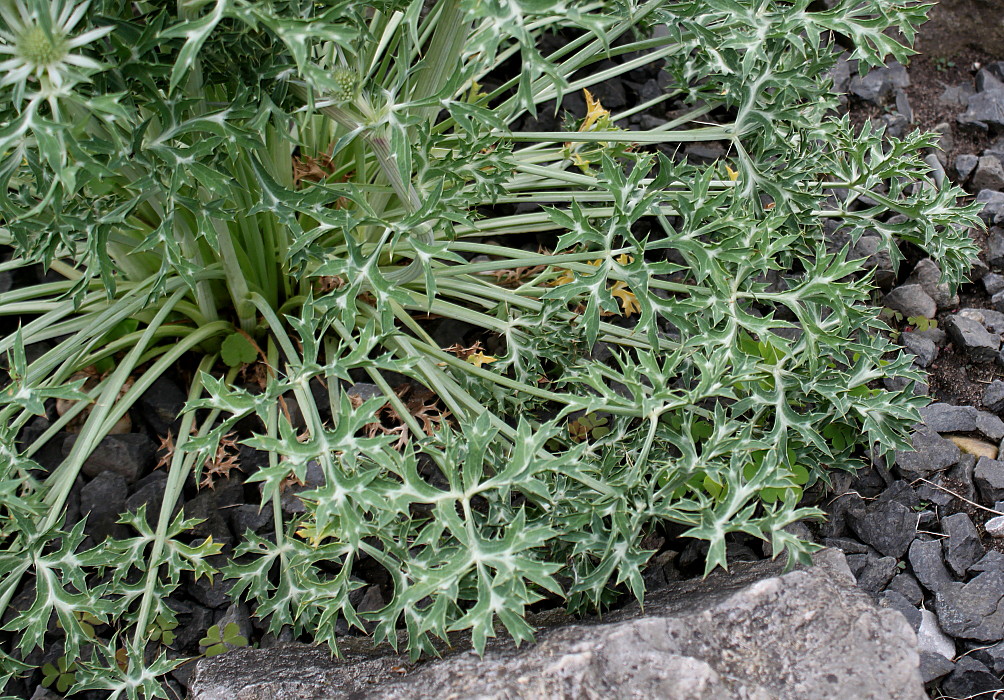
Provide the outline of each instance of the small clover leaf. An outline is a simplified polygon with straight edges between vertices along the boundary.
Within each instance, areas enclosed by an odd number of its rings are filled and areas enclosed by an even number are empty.
[[[235,648],[248,646],[248,641],[240,632],[239,626],[233,622],[227,624],[222,631],[218,625],[211,626],[207,631],[206,636],[199,641],[200,646],[205,648],[204,656],[208,658],[225,653]]]
[[[42,675],[43,673],[42,685],[47,688],[55,686],[58,692],[65,693],[72,686],[76,679],[76,666],[75,662],[71,663],[67,661],[66,657],[60,657],[55,664],[47,663],[42,666]]]
[[[244,333],[236,332],[229,335],[223,342],[221,346],[221,357],[224,363],[231,367],[236,367],[254,362],[258,355],[257,350],[253,344]]]

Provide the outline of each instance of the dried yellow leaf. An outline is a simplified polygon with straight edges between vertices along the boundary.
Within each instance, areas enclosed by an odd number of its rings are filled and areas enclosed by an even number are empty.
[[[484,365],[497,361],[497,358],[492,356],[488,356],[481,352],[476,352],[469,355],[466,359],[466,361],[480,368]]]
[[[641,309],[636,296],[628,287],[624,281],[617,281],[610,289],[611,294],[620,301],[624,315],[629,316],[634,313],[640,312]]]
[[[609,117],[609,111],[602,106],[599,100],[595,99],[587,89],[583,89],[587,106],[587,111],[585,119],[579,129],[580,132],[588,131],[599,120],[604,117]]]

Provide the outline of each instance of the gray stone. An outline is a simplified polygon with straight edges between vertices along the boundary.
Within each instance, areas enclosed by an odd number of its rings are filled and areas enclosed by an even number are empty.
[[[911,332],[902,332],[899,339],[901,344],[911,353],[916,356],[915,363],[920,367],[925,368],[932,364],[937,357],[938,353],[938,348],[936,344],[930,340],[922,337],[917,336]]]
[[[940,433],[951,432],[972,432],[976,430],[976,409],[970,406],[959,406],[942,402],[935,402],[919,409],[922,422],[928,427]]]
[[[101,440],[82,466],[82,473],[92,478],[105,471],[110,471],[120,474],[128,484],[134,483],[144,472],[153,467],[157,448],[151,439],[144,433],[109,434]],[[62,447],[64,456],[69,454],[78,436],[73,433],[65,439]]]
[[[976,489],[973,476],[978,457],[968,453],[963,453],[957,463],[944,474],[953,483],[949,484],[940,479],[935,482],[939,485],[943,486],[967,499],[973,500],[976,496]],[[936,502],[944,507],[948,505],[954,497],[942,488],[938,490],[949,498],[945,499],[935,499],[931,502]]]
[[[984,220],[987,224],[998,224],[1004,221],[1004,193],[993,190],[985,189],[979,191],[976,197],[975,203],[984,205],[979,214],[980,218]]]
[[[945,469],[958,462],[961,456],[961,452],[957,445],[941,437],[934,429],[924,426],[914,432],[911,438],[914,451],[897,451],[895,460],[897,469],[905,479],[911,480],[920,477],[928,477],[937,472]]]
[[[914,606],[918,606],[922,604],[924,600],[924,594],[917,580],[912,574],[905,572],[901,572],[894,577],[887,587],[887,591],[896,592],[900,594]]]
[[[906,284],[895,288],[882,300],[884,306],[902,313],[905,318],[918,317],[933,318],[937,312],[937,304],[920,284]]]
[[[938,100],[944,104],[965,108],[968,102],[969,98],[974,92],[973,87],[969,84],[961,84],[963,85],[946,86]]]
[[[239,632],[246,640],[250,640],[253,630],[250,615],[247,606],[243,604],[232,604],[227,609],[225,613],[216,622],[220,630],[224,630],[229,624],[236,624]]]
[[[994,156],[981,156],[977,164],[975,171],[972,176],[971,186],[975,189],[980,189],[1001,190],[1004,186],[1004,167],[999,159]]]
[[[867,554],[874,551],[871,547],[852,538],[840,537],[828,537],[823,540],[823,546],[841,549],[846,555],[857,554]]]
[[[954,582],[943,562],[942,547],[938,541],[931,541],[916,539],[909,548],[909,562],[914,574],[921,584],[928,590],[935,593]]]
[[[849,92],[861,100],[880,106],[884,105],[894,99],[896,88],[909,87],[910,81],[905,67],[895,62],[891,62],[889,66],[870,70],[865,76],[860,75],[852,77],[849,84]]]
[[[875,502],[867,506],[850,510],[847,515],[848,524],[861,540],[872,546],[883,555],[896,558],[902,557],[908,550],[914,538],[917,524],[917,514],[905,505],[897,502]]]
[[[205,636],[207,630],[213,623],[213,611],[204,606],[171,598],[169,602],[170,607],[177,613],[178,625],[175,629],[175,639],[172,647],[179,650],[198,648],[198,641]]]
[[[998,292],[1004,290],[1004,276],[996,273],[988,273],[982,277],[981,281],[987,293],[992,296]]]
[[[955,642],[946,635],[939,624],[937,616],[930,610],[920,609],[921,622],[917,632],[918,636],[918,650],[939,654],[950,659],[955,657]]]
[[[988,535],[995,538],[1004,538],[1004,516],[996,516],[984,522],[984,528]]]
[[[688,144],[684,149],[689,161],[693,163],[710,163],[724,157],[726,153],[725,146],[719,142],[701,142],[697,143]]]
[[[1004,89],[1004,83],[985,68],[981,68],[977,73],[975,80],[976,92],[982,92],[992,89]]]
[[[912,123],[914,119],[914,113],[909,100],[908,96],[904,90],[899,89],[895,91],[895,103],[897,112],[904,118],[907,123]],[[942,124],[950,130],[950,125],[944,123]],[[934,130],[938,130],[937,125]]]
[[[968,317],[981,323],[986,329],[992,333],[999,334],[1004,333],[1004,313],[991,309],[985,309],[967,308],[959,310],[959,315]]]
[[[383,395],[382,391],[376,384],[362,382],[358,382],[346,388],[345,393],[351,396],[355,396],[365,401],[375,397]]]
[[[874,282],[876,286],[885,289],[892,286],[895,282],[896,276],[892,268],[891,258],[883,240],[878,234],[866,234],[861,236],[852,248],[849,258],[859,258],[864,259],[863,265],[865,269],[875,269]]]
[[[937,328],[929,328],[925,330],[915,330],[911,332],[915,335],[913,336],[924,338],[933,342],[940,347],[944,346],[947,342],[947,335],[944,330]]]
[[[879,122],[885,129],[885,136],[893,138],[902,138],[909,126],[910,122],[907,116],[898,113],[882,114]],[[925,156],[925,162],[932,167],[940,167],[936,156]],[[936,183],[941,179],[942,181],[944,176],[943,170],[940,175],[932,173],[932,176]]]
[[[149,426],[156,435],[166,436],[170,429],[177,436],[179,422],[179,416],[187,399],[186,394],[177,383],[168,377],[162,375],[155,380],[147,391],[138,399],[139,415]]]
[[[431,660],[401,678],[394,671],[404,660],[385,646],[374,651],[366,640],[339,639],[347,661],[333,661],[327,649],[293,644],[264,650],[242,649],[198,662],[189,690],[192,700],[352,697],[411,700],[418,698],[540,699],[577,698],[746,698],[750,700],[843,700],[851,696],[863,700],[925,700],[914,633],[900,612],[878,609],[864,593],[856,590],[840,554],[829,549],[817,556],[818,566],[781,575],[777,563],[737,565],[732,575],[715,574],[705,580],[678,582],[648,598],[642,617],[636,605],[608,616],[602,622],[571,624],[542,631],[537,642],[517,650],[506,636],[490,639],[483,659],[461,651],[469,643],[458,639],[444,658]],[[569,621],[562,613],[551,614],[555,622]]]
[[[980,574],[967,583],[952,582],[936,592],[935,607],[942,629],[951,636],[960,638],[994,642],[1004,640],[1004,571],[988,571]]]
[[[939,685],[940,690],[946,697],[963,698],[990,697],[990,693],[1004,688],[1004,684],[981,662],[968,655],[959,658],[955,663],[955,667],[949,675]]]
[[[999,440],[1004,438],[1004,422],[997,416],[985,411],[976,411],[976,420],[977,430],[992,440]]]
[[[991,156],[996,157],[1004,163],[1004,138],[998,138],[980,153],[981,156]]]
[[[125,505],[127,485],[122,475],[112,471],[105,471],[99,474],[82,488],[80,499],[80,512],[86,519],[84,531],[99,543],[108,537],[123,538],[129,535],[129,530],[123,525],[117,523],[122,513],[126,510]]]
[[[969,573],[991,571],[1004,571],[1004,554],[995,550],[991,550],[979,561],[969,568]]]
[[[215,490],[203,490],[184,504],[185,518],[194,518],[200,520],[190,531],[193,537],[202,542],[207,538],[211,537],[214,543],[233,544],[234,538],[224,518],[226,511],[221,509],[218,494]]]
[[[1004,407],[1004,381],[994,380],[984,390],[982,401],[984,407],[993,412],[1000,412]]]
[[[970,318],[958,315],[953,315],[948,317],[946,324],[947,332],[952,341],[974,361],[979,362],[989,362],[995,359],[1000,348],[1000,337],[987,331],[982,324]]]
[[[230,509],[230,522],[232,530],[237,537],[243,537],[245,532],[249,530],[256,533],[260,533],[271,528],[273,524],[273,514],[271,509],[249,504],[243,504]]]
[[[994,226],[989,229],[987,240],[988,250],[987,257],[987,261],[991,266],[999,268],[1004,266],[1004,229]]]
[[[920,666],[922,679],[926,684],[943,677],[949,673],[954,669],[955,665],[952,661],[939,654],[924,651],[920,651]]]
[[[897,610],[905,617],[915,631],[919,630],[921,625],[922,619],[921,611],[905,597],[896,591],[886,590],[879,596],[878,601],[880,606]]]
[[[960,301],[958,295],[952,293],[949,285],[941,281],[941,271],[937,264],[930,258],[925,258],[918,262],[907,282],[920,284],[924,290],[936,303],[939,310],[947,309],[956,307]]]
[[[854,574],[860,588],[869,593],[876,595],[885,588],[897,572],[897,560],[892,557],[882,557],[872,554],[847,555],[848,565]]]
[[[972,651],[969,655],[976,659],[988,667],[995,675],[1000,676],[1004,675],[1004,642],[1000,643]]]
[[[134,493],[127,498],[125,505],[126,511],[135,512],[145,505],[146,520],[152,527],[156,526],[166,489],[167,477],[166,472],[156,471],[136,483]]]
[[[942,530],[948,537],[942,541],[945,561],[955,574],[961,577],[965,575],[969,568],[985,555],[985,551],[980,541],[979,535],[974,524],[968,514],[959,512],[941,519]]]
[[[833,81],[832,91],[836,94],[841,94],[846,93],[851,79],[852,71],[856,74],[857,70],[857,60],[850,61],[846,51],[837,58],[835,65],[825,74]]]
[[[966,111],[957,116],[957,122],[962,126],[972,127],[984,131],[991,129],[999,129],[1004,126],[1004,90],[996,89],[974,94],[969,97]]]
[[[892,392],[905,392],[911,387],[910,391],[916,396],[928,395],[929,391],[929,385],[924,382],[916,382],[909,380],[904,377],[885,377],[882,381],[885,389]]]
[[[979,161],[979,157],[973,154],[961,154],[955,158],[954,164],[957,177],[957,183],[961,185],[965,184],[975,169]]]
[[[234,585],[232,580],[225,580],[222,573],[214,574],[211,580],[208,576],[200,576],[198,580],[190,580],[184,588],[192,598],[208,608],[222,608],[230,603],[228,592]]]
[[[987,503],[992,503],[1004,497],[1004,462],[982,457],[978,461],[974,470],[974,483],[981,496],[982,500]]]

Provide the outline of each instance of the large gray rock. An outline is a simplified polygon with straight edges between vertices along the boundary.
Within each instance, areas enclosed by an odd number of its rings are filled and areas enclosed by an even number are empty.
[[[985,131],[992,129],[999,129],[1004,126],[1004,90],[998,89],[993,89],[974,94],[969,98],[966,112],[959,114],[957,118],[959,125],[973,127]]]
[[[947,309],[956,307],[959,303],[959,296],[951,292],[950,285],[941,281],[942,272],[937,264],[931,258],[925,258],[918,262],[907,282],[920,284],[926,293],[936,302],[938,309]]]
[[[946,324],[946,330],[951,340],[973,360],[977,362],[989,362],[995,359],[1001,344],[1000,336],[992,334],[979,322],[971,318],[957,314],[948,317]]]
[[[898,470],[903,477],[909,479],[914,479],[918,477],[928,477],[937,472],[946,469],[960,460],[961,454],[959,447],[952,442],[942,437],[932,428],[924,426],[914,432],[911,438],[913,451],[897,451],[895,462]]]
[[[964,184],[977,167],[980,158],[973,154],[960,154],[956,158],[954,163],[957,177],[956,182],[961,185]]]
[[[924,337],[918,336],[911,332],[903,332],[899,339],[901,344],[911,353],[916,356],[915,363],[920,367],[925,368],[932,364],[937,357],[938,353],[938,347],[934,342]]]
[[[1004,498],[1004,462],[986,457],[981,457],[976,464],[974,471],[974,483],[980,494],[982,500],[989,504]]]
[[[852,77],[849,83],[849,91],[859,99],[880,106],[894,99],[896,89],[909,86],[910,82],[906,68],[897,62],[891,62],[889,66],[871,70],[864,76],[859,75]]]
[[[483,658],[457,650],[420,665],[402,678],[398,674],[406,665],[401,657],[386,650],[366,651],[366,645],[345,640],[346,660],[332,660],[326,649],[297,645],[260,650],[238,650],[198,662],[189,688],[191,700],[287,700],[338,697],[411,700],[415,698],[543,699],[622,698],[789,700],[800,699],[925,700],[915,634],[900,612],[876,607],[867,595],[857,590],[841,553],[826,549],[816,556],[817,567],[779,575],[779,564],[764,562],[736,566],[732,575],[716,574],[702,581],[677,582],[649,596],[642,616],[636,605],[607,617],[601,622],[569,624],[542,632],[538,643],[518,651],[507,637],[491,640]]]
[[[954,582],[944,563],[942,546],[936,541],[916,539],[909,548],[909,558],[910,564],[917,579],[930,591],[935,593]]]
[[[1004,410],[1004,382],[997,380],[993,380],[984,390],[982,401],[983,405],[990,411],[997,412]]]
[[[944,533],[949,536],[942,541],[945,561],[956,575],[961,577],[965,575],[969,568],[985,555],[985,551],[976,528],[968,514],[964,513],[957,513],[943,518],[941,523]]]
[[[984,155],[979,158],[975,171],[972,177],[972,188],[980,190],[984,189],[999,190],[1004,186],[1004,167],[999,159],[991,155]]]
[[[921,317],[932,318],[936,315],[938,307],[935,301],[920,284],[904,284],[892,290],[883,300],[883,305],[901,313],[907,318]]]
[[[980,574],[967,583],[953,582],[941,588],[936,594],[935,609],[942,628],[945,632],[953,637],[994,642],[1004,640],[1004,571],[989,571]]]
[[[883,555],[899,559],[905,555],[914,539],[917,526],[917,513],[904,504],[893,501],[875,501],[867,506],[853,508],[848,511],[847,518],[848,524],[861,540],[870,545]]]
[[[1004,437],[1004,422],[998,417],[988,412],[979,410],[971,406],[960,406],[939,402],[935,402],[919,409],[922,421],[928,427],[940,433],[951,432],[970,432],[979,431],[993,440],[998,440]]]
[[[976,198],[976,203],[984,205],[979,214],[980,218],[989,224],[999,224],[1004,222],[1004,192],[999,192],[994,190],[984,189],[979,191]]]
[[[107,470],[121,475],[128,485],[134,483],[141,475],[155,466],[157,446],[145,433],[109,434],[101,440],[82,466],[82,472],[89,477],[95,477]],[[64,457],[70,453],[79,435],[71,433],[64,441],[62,447]]]

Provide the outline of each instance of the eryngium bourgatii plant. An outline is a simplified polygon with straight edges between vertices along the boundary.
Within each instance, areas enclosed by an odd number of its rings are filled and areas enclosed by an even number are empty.
[[[834,117],[825,71],[834,63],[833,32],[852,38],[863,65],[911,53],[883,31],[896,24],[910,40],[927,7],[911,0],[842,0],[826,11],[809,11],[809,0],[485,1],[195,0],[174,4],[117,0],[1,0],[0,239],[15,250],[4,271],[40,263],[64,278],[0,293],[0,312],[22,324],[0,342],[11,379],[0,399],[0,609],[28,590],[30,604],[3,626],[17,648],[2,657],[7,674],[26,670],[16,659],[50,642],[55,618],[66,657],[78,660],[73,690],[105,689],[114,697],[167,697],[158,678],[177,664],[153,638],[154,619],[176,619],[166,601],[185,576],[212,576],[220,542],[194,541],[174,505],[224,437],[249,415],[262,427],[242,442],[267,454],[267,466],[252,473],[274,518],[274,537],[247,533],[222,572],[273,631],[285,625],[336,647],[336,623],[372,623],[375,639],[404,644],[413,656],[433,650],[432,638],[468,629],[479,651],[499,622],[519,641],[532,638],[525,608],[548,595],[564,597],[575,610],[605,604],[618,586],[642,597],[643,537],[660,521],[708,542],[707,569],[725,565],[725,535],[743,531],[799,558],[810,549],[782,528],[819,511],[798,505],[802,485],[856,466],[867,445],[883,453],[902,447],[920,398],[874,387],[882,377],[920,378],[879,334],[869,278],[844,247],[827,246],[824,231],[878,232],[896,263],[896,240],[911,242],[935,257],[953,284],[969,269],[974,208],[956,206],[959,189],[933,187],[917,152],[933,143],[927,134],[892,140]],[[66,503],[87,456],[159,376],[180,363],[195,368],[158,518],[151,527],[143,512],[123,517],[133,536],[82,549],[83,525],[65,523]],[[528,113],[655,61],[670,74],[666,93],[614,115],[589,95],[587,116],[558,131],[511,132]],[[386,568],[393,593],[384,608],[360,613],[352,605],[353,569],[364,558]],[[493,354],[441,349],[421,320],[431,313],[480,328]],[[403,375],[426,387],[445,410],[431,430],[410,412],[389,379]],[[280,508],[280,490],[317,463],[324,484],[302,494],[307,513],[291,518]],[[712,165],[694,166],[657,154],[704,140],[727,143],[727,156]],[[31,458],[73,420],[83,427],[59,467],[46,472]],[[626,131],[627,117],[674,100],[688,106],[658,129]],[[50,404],[51,427],[29,445],[17,441],[22,428]],[[390,404],[410,438],[370,430]],[[343,389],[361,375],[384,393],[361,403]],[[241,365],[258,363],[262,392],[237,381]],[[299,430],[279,406],[281,396],[294,396],[304,419]],[[568,41],[546,52],[540,38],[558,30]],[[97,382],[73,378],[88,367],[106,368]],[[568,430],[577,415],[604,429]],[[532,234],[551,249],[526,250]]]

